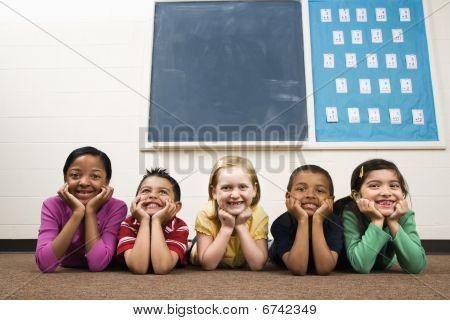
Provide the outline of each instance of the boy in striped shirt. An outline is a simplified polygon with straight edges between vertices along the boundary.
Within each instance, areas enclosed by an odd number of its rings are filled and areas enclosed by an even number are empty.
[[[131,272],[138,274],[145,274],[150,271],[159,274],[167,274],[177,265],[185,265],[187,261],[186,253],[187,249],[188,227],[184,221],[176,217],[182,205],[180,201],[181,194],[179,185],[175,179],[171,177],[165,169],[153,168],[143,177],[138,187],[136,196],[131,205],[131,215],[122,222],[118,236],[117,259],[124,261]]]

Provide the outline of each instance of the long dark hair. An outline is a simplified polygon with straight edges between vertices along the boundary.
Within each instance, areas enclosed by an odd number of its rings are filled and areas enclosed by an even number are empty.
[[[382,159],[371,159],[362,163],[355,168],[352,174],[350,183],[351,191],[360,192],[361,188],[371,171],[380,170],[393,170],[397,176],[400,186],[405,197],[408,195],[408,187],[403,176],[396,165],[392,162]],[[344,209],[350,210],[352,212],[358,217],[361,231],[367,227],[368,222],[366,218],[359,210],[354,200],[350,195],[335,202],[334,206],[336,214],[342,218],[342,216]]]

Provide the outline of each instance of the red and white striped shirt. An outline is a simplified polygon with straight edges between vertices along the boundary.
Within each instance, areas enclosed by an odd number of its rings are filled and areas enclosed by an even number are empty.
[[[169,250],[176,252],[179,257],[179,264],[184,266],[187,262],[187,258],[186,254],[187,250],[187,242],[189,230],[185,222],[179,218],[175,217],[166,224],[164,225],[163,230],[164,237]],[[139,221],[131,216],[128,216],[121,224],[118,237],[117,257],[123,258],[123,254],[126,250],[134,248],[134,246],[140,225]]]

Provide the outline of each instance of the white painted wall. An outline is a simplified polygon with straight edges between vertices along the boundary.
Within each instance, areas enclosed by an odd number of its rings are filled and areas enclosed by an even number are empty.
[[[138,0],[131,2],[113,0],[79,1],[33,0],[7,0],[0,2],[0,182],[0,239],[36,239],[40,220],[40,209],[43,199],[54,194],[63,181],[62,168],[69,151],[81,146],[92,145],[106,152],[113,162],[113,178],[111,183],[115,188],[115,196],[130,203],[141,175],[140,169],[157,165],[167,167],[181,183],[183,207],[180,215],[192,228],[197,210],[207,200],[207,184],[210,166],[226,152],[182,151],[155,152],[142,154],[139,150],[140,128],[147,123],[150,70],[153,1]],[[284,211],[284,189],[291,171],[304,162],[317,164],[330,171],[334,181],[337,198],[348,194],[350,174],[357,164],[372,157],[382,157],[396,162],[404,174],[409,184],[419,232],[423,239],[450,239],[450,215],[447,211],[450,194],[450,150],[380,150],[330,150],[235,152],[252,160],[257,168],[262,188],[262,204],[272,220]],[[443,142],[450,145],[450,113],[444,108],[450,104],[450,4],[436,12],[447,0],[424,0],[426,15],[432,14],[427,20],[431,64],[434,68],[433,84],[437,108],[441,108],[441,117],[444,129]]]

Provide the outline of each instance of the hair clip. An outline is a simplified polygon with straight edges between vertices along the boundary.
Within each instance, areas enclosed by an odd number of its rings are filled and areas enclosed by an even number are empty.
[[[364,175],[364,166],[361,166],[359,177],[362,178]]]

